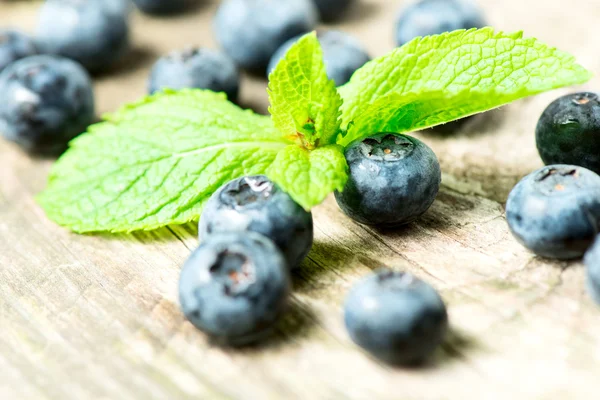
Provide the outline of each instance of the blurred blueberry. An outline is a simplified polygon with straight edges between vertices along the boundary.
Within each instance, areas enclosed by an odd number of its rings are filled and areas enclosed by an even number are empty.
[[[421,0],[403,9],[397,21],[396,32],[396,40],[398,46],[404,45],[416,37],[439,34],[460,29],[481,28],[487,24],[480,9],[472,0]]]
[[[323,50],[323,58],[326,65],[327,74],[330,79],[334,80],[338,87],[348,82],[354,72],[370,60],[369,56],[360,43],[353,37],[343,32],[337,31],[318,32],[318,38]],[[268,67],[268,72],[271,73],[279,62],[290,48],[301,36],[299,36],[289,40],[280,47],[272,57]]]
[[[312,214],[306,211],[263,175],[238,178],[231,181],[223,186],[211,196],[204,209],[199,224],[199,237],[201,241],[205,239],[216,232],[240,232],[251,231],[260,233],[275,242],[284,255],[291,269],[297,267],[310,251],[313,241],[313,225]]]
[[[344,308],[344,322],[353,341],[382,360],[395,364],[416,364],[425,361],[442,342],[448,329],[448,316],[444,302],[433,287],[409,273],[398,272],[382,269],[368,276],[356,284],[348,294]]]
[[[541,168],[522,179],[511,191],[506,206],[506,218],[512,233],[519,242],[536,254],[547,258],[568,259],[581,257],[594,240],[600,215],[600,176],[585,168],[571,165],[552,165]]]
[[[34,55],[38,52],[32,39],[28,36],[18,31],[5,29],[0,29],[0,73],[11,63],[19,59]]]
[[[214,20],[214,27],[216,38],[226,53],[242,68],[258,71],[266,68],[270,59],[277,49],[286,41],[296,36],[310,31],[315,28],[318,18],[318,12],[312,0],[224,0],[219,7]]]
[[[234,62],[222,52],[204,48],[193,48],[174,52],[158,60],[154,65],[151,71],[148,84],[149,92],[153,93],[164,88],[178,89],[191,88],[207,89],[217,92],[225,92],[230,100],[235,102],[238,96],[240,80],[239,72]]]
[[[350,5],[354,3],[354,0],[314,0],[319,12],[321,19],[325,21],[331,21],[339,19],[346,11]]]
[[[219,233],[209,236],[189,258],[182,269],[179,284],[179,296],[182,309],[186,317],[198,328],[219,341],[234,345],[241,345],[261,339],[272,327],[285,308],[290,289],[290,281],[288,269],[283,255],[271,241],[258,233],[250,232],[236,232],[234,233]]]
[[[135,4],[142,12],[150,14],[159,15],[166,15],[180,12],[184,10],[187,6],[189,2],[185,0],[133,0]]]
[[[92,1],[88,0],[46,0],[41,9],[36,34],[36,41],[41,52],[60,55],[77,61],[90,71],[95,72],[104,70],[120,59],[129,48],[129,10],[123,0]]]
[[[94,120],[94,101],[92,84],[86,71],[76,62],[62,57],[49,55],[39,55],[25,58],[10,64],[0,75],[0,130],[6,138],[17,143],[28,152],[47,155],[59,153],[65,149],[69,140],[82,133]]]
[[[343,192],[335,192],[336,200],[343,212],[351,218],[363,224],[391,227],[410,223],[427,211],[434,201],[439,189],[441,180],[441,170],[436,156],[429,147],[417,139],[406,135],[390,133],[379,133],[367,139],[351,143],[346,149],[345,154],[349,167],[349,178]]]

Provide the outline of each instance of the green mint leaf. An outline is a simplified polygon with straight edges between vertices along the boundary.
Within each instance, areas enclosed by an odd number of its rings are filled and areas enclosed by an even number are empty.
[[[303,147],[311,149],[334,142],[339,129],[339,121],[341,98],[333,81],[328,78],[323,60],[322,49],[314,32],[302,37],[292,46],[270,75],[268,90],[270,102],[270,111],[274,124],[284,135]]]
[[[207,198],[224,183],[239,176],[264,173],[275,159],[278,152],[291,143],[282,138],[269,118],[245,111],[226,101],[224,95],[202,90],[184,90],[179,92],[167,91],[147,98],[106,117],[109,121],[91,126],[87,132],[73,141],[70,148],[57,162],[51,172],[47,189],[39,196],[38,201],[52,220],[76,232],[149,230],[171,224],[185,223],[198,217]]]
[[[532,38],[523,38],[521,32],[507,34],[488,28],[457,31],[416,39],[386,55],[370,62],[354,74],[350,82],[339,89],[343,99],[341,134],[337,142],[344,146],[353,141],[381,131],[404,132],[430,127],[498,107],[518,99],[560,87],[587,82],[591,77],[591,73],[579,65],[571,55],[550,47]]]
[[[276,183],[285,191],[299,204],[307,210],[319,204],[334,190],[342,191],[348,178],[348,168],[342,147],[334,144],[317,148],[311,151],[307,150],[295,145],[290,145],[277,155],[276,159],[267,171],[267,176]]]

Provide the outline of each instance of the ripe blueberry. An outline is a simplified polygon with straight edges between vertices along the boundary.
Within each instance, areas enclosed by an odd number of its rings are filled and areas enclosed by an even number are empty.
[[[424,361],[442,343],[448,327],[448,318],[445,304],[434,288],[411,274],[382,269],[365,278],[353,287],[347,297],[344,309],[344,318],[347,329],[353,341],[379,358],[394,364],[414,364]]]
[[[318,34],[319,41],[322,47],[324,60],[328,77],[335,81],[336,85],[340,86],[348,82],[354,72],[370,60],[370,57],[359,42],[353,37],[341,31],[325,31]],[[269,62],[268,71],[269,73],[273,71],[277,64],[285,55],[289,48],[301,37],[296,37],[289,40],[280,47],[275,53]]]
[[[154,65],[151,71],[148,84],[149,92],[153,93],[164,88],[178,89],[191,88],[207,89],[217,92],[225,92],[231,101],[236,101],[239,90],[239,72],[234,62],[227,56],[219,51],[202,48],[193,48],[182,51],[174,52],[158,60]]]
[[[586,273],[587,279],[586,283],[588,292],[595,302],[596,301],[600,306],[600,236],[597,236],[593,244],[585,254],[584,261],[586,268]]]
[[[570,259],[582,256],[595,237],[597,223],[600,216],[600,177],[588,169],[571,165],[552,165],[541,168],[522,179],[511,191],[506,206],[506,216],[510,229],[517,240],[536,254],[544,257],[562,259]]]
[[[584,92],[562,96],[551,103],[542,114],[538,122],[536,130],[536,139],[538,151],[545,164],[570,164],[582,166],[600,174],[600,100],[597,93]]]
[[[3,99],[0,103],[0,131],[8,139],[15,142],[28,152],[47,155],[59,153],[65,149],[68,141],[84,131],[94,121],[94,101],[92,85],[89,76],[78,63],[62,57],[46,55],[39,55],[25,58],[10,64],[0,75],[0,91]]]
[[[298,266],[309,252],[313,241],[313,227],[312,214],[306,211],[263,175],[239,178],[227,183],[211,196],[205,207],[199,222],[199,237],[201,241],[215,233],[226,232],[242,232],[251,231],[260,233],[273,241],[283,253],[291,269]]]
[[[252,70],[264,70],[275,51],[287,40],[303,33],[310,31],[315,27],[318,17],[318,12],[312,0],[226,0],[221,3],[215,17],[214,28],[217,40],[226,53],[241,67]]]
[[[36,54],[37,51],[32,39],[19,31],[0,29],[0,72],[5,69],[8,65],[17,60],[23,58]]]
[[[471,0],[422,0],[403,9],[397,21],[396,32],[396,40],[398,46],[404,45],[416,37],[428,36],[461,29],[480,28],[487,25],[480,9]]]
[[[36,35],[36,41],[42,53],[55,54],[76,60],[89,70],[94,72],[104,70],[119,59],[127,51],[129,44],[129,10],[123,5],[122,0],[85,1],[79,0],[47,0],[41,8]]]
[[[240,345],[258,340],[267,333],[284,310],[290,289],[289,273],[283,255],[271,241],[258,233],[250,232],[238,233],[213,234],[205,240],[186,262],[182,270],[179,283],[179,296],[182,309],[187,319],[199,329],[216,339],[227,344]]]
[[[428,210],[437,195],[441,180],[441,170],[436,156],[428,146],[415,138],[405,135],[390,133],[381,133],[367,139],[351,143],[346,149],[345,155],[350,169],[349,178],[343,192],[335,194],[339,207],[349,216],[362,224],[386,226],[397,226],[412,222]]]
[[[162,15],[175,13],[183,11],[186,8],[187,4],[186,0],[134,0],[135,5],[143,12],[149,14]]]
[[[339,18],[340,16],[344,14],[351,4],[354,3],[354,0],[314,0],[319,12],[320,16],[323,21],[332,21]]]

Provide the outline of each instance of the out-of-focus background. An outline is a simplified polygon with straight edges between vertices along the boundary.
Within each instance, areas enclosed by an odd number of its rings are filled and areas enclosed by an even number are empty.
[[[584,294],[584,275],[580,263],[551,262],[534,257],[512,239],[503,216],[503,205],[510,190],[521,177],[542,165],[535,147],[534,128],[543,109],[557,96],[577,89],[563,89],[518,102],[473,119],[452,136],[428,131],[416,134],[435,150],[443,170],[443,187],[432,209],[420,221],[399,232],[385,233],[356,225],[343,216],[331,198],[315,210],[315,246],[302,268],[294,276],[293,312],[280,324],[278,338],[260,347],[236,351],[214,347],[184,319],[177,307],[176,284],[180,267],[197,243],[194,225],[130,235],[78,236],[67,232],[47,220],[33,198],[42,189],[52,160],[31,158],[11,144],[0,140],[0,398],[11,399],[296,399],[527,399],[595,399],[600,371],[600,312]],[[374,267],[384,265],[403,268],[429,280],[441,293],[448,304],[453,332],[432,364],[422,369],[392,369],[369,358],[348,339],[341,317],[341,305],[349,287]],[[94,77],[98,115],[145,96],[150,68],[159,56],[193,45],[217,48],[211,22],[220,1],[198,0],[198,5],[182,15],[157,17],[132,12],[133,48],[115,67]],[[491,26],[504,31],[524,30],[526,34],[571,53],[586,67],[600,76],[600,44],[596,27],[600,20],[600,1],[584,0],[568,3],[561,0],[478,0]],[[395,18],[408,1],[359,0],[342,19],[319,27],[344,30],[355,36],[374,58],[394,49]],[[41,1],[0,1],[0,27],[12,26],[33,33]],[[244,73],[239,104],[265,114],[267,109],[266,78]],[[597,76],[584,87],[595,91],[600,85]]]

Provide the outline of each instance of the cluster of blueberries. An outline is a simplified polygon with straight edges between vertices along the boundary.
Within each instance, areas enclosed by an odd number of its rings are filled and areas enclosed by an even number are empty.
[[[225,184],[208,201],[199,223],[200,244],[182,268],[179,286],[181,307],[189,320],[217,342],[238,346],[256,341],[272,330],[285,308],[291,291],[290,275],[309,253],[313,240],[313,217],[264,176],[247,176]],[[0,30],[0,133],[32,153],[55,154],[64,150],[68,141],[86,129],[94,120],[94,97],[89,72],[105,71],[125,54],[129,46],[129,0],[47,0],[41,10],[35,39],[13,30]],[[505,213],[511,230],[519,241],[540,256],[567,259],[585,255],[591,294],[600,302],[600,238],[595,241],[600,213],[600,143],[596,136],[600,129],[600,101],[595,93],[580,93],[559,98],[546,109],[539,121],[536,133],[539,152],[547,166],[524,178],[510,194]],[[234,102],[239,93],[239,68],[269,73],[300,35],[315,28],[319,17],[326,21],[340,17],[354,1],[350,0],[223,0],[214,19],[215,35],[223,51],[195,48],[175,52],[158,60],[152,69],[147,89],[152,93],[167,87],[176,89],[193,87],[225,92]],[[334,194],[342,211],[359,223],[383,227],[395,227],[412,222],[428,210],[438,193],[441,179],[440,165],[432,150],[414,137],[392,133],[378,133],[348,146],[345,153],[350,172],[345,191]],[[410,364],[425,360],[442,341],[448,328],[448,316],[443,300],[431,286],[408,273],[382,269],[360,281],[348,294],[344,309],[344,319],[352,340],[376,356],[391,363]],[[470,0],[420,0],[401,10],[395,35],[399,46],[416,37],[486,25],[480,10]],[[339,85],[346,83],[354,72],[370,59],[355,38],[338,31],[318,32],[329,77]],[[182,11],[189,3],[185,0],[133,0],[140,10],[156,15]]]
[[[180,277],[180,302],[187,318],[217,342],[237,345],[253,342],[269,332],[285,308],[290,291],[290,274],[308,254],[313,242],[312,216],[264,176],[249,176],[229,182],[213,195],[207,204],[199,223],[200,245],[185,264]],[[13,30],[0,31],[0,132],[32,153],[55,154],[64,150],[68,141],[85,130],[94,119],[94,97],[89,73],[104,72],[121,59],[129,47],[129,0],[47,0],[41,9],[35,39]],[[239,68],[269,73],[301,34],[314,29],[318,20],[330,21],[343,15],[354,0],[223,0],[214,19],[215,36],[224,51],[196,48],[175,52],[158,60],[151,71],[147,90],[152,93],[166,87],[175,89],[192,87],[224,92],[235,102],[239,89]],[[439,189],[441,174],[438,160],[430,148],[414,137],[382,132],[346,148],[350,176],[346,189],[335,195],[341,210],[360,223],[388,227],[411,223],[431,206]],[[448,324],[446,308],[440,296],[431,286],[408,273],[379,270],[357,284],[348,295],[345,308],[345,323],[353,340],[380,358],[393,363],[416,363],[425,359],[443,340]],[[486,25],[479,10],[470,0],[421,0],[406,7],[397,19],[397,45],[402,45],[415,37]],[[354,71],[371,59],[357,41],[341,31],[318,31],[328,75],[338,86],[347,83]],[[140,10],[154,14],[181,12],[189,3],[185,0],[133,0]]]
[[[550,104],[539,119],[536,129],[536,140],[538,151],[546,166],[523,178],[510,193],[506,206],[506,216],[510,229],[518,241],[537,255],[542,257],[563,260],[575,259],[583,256],[586,267],[588,293],[600,304],[600,175],[600,97],[597,93],[583,92],[562,96]]]
[[[243,345],[262,338],[273,329],[279,316],[283,313],[290,293],[290,274],[308,254],[313,240],[312,216],[264,176],[248,176],[226,183],[207,202],[199,223],[200,246],[185,263],[179,282],[180,301],[185,317],[216,342],[231,345]],[[343,192],[336,193],[336,199],[343,212],[359,223],[383,227],[395,227],[412,222],[428,210],[437,195],[441,180],[440,164],[432,150],[417,138],[393,133],[380,133],[348,146],[345,153],[351,174]],[[448,328],[448,316],[443,300],[433,287],[409,273],[380,269],[357,284],[349,293],[344,308],[344,320],[351,338],[358,344],[382,360],[395,364],[415,364],[423,361],[442,343]],[[257,1],[227,0],[222,3],[215,20],[217,39],[236,64],[250,70],[272,70],[301,33],[311,30],[316,20],[312,5],[305,1],[296,0],[273,3]],[[459,29],[485,26],[480,11],[472,3],[462,0],[420,0],[403,11],[398,22],[397,42],[400,46],[415,37]],[[354,71],[368,61],[368,55],[357,46],[352,38],[339,32],[318,33],[323,49],[328,76],[339,85],[347,82]],[[349,1],[323,1],[332,7],[347,6]],[[297,29],[291,39],[282,40],[293,28]],[[331,15],[340,15],[339,9]]]

